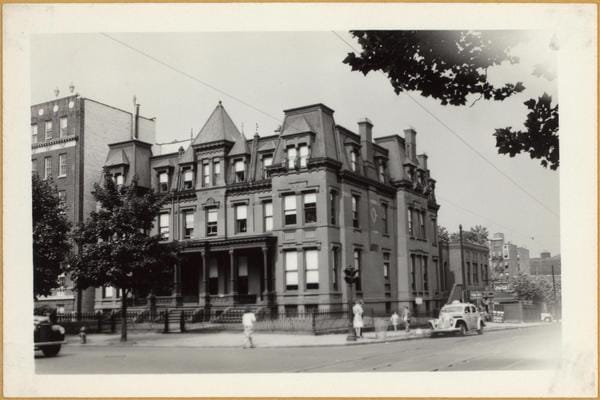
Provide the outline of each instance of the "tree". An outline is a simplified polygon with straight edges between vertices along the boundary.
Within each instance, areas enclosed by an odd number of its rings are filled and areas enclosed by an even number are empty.
[[[522,82],[509,82],[496,87],[488,78],[488,70],[503,63],[516,64],[520,59],[511,54],[511,50],[525,39],[518,31],[350,31],[362,47],[360,55],[349,53],[343,62],[349,65],[353,71],[360,71],[365,75],[372,71],[381,71],[386,74],[396,94],[406,91],[417,91],[426,97],[430,96],[440,101],[442,105],[464,105],[476,95],[472,104],[481,99],[501,101],[526,89]],[[544,93],[540,98],[528,100],[524,103],[530,110],[525,123],[526,130],[513,131],[510,127],[495,130],[496,146],[500,154],[515,155],[527,151],[533,159],[541,159],[541,164],[554,170],[559,167],[558,126],[558,105],[552,106],[552,97]],[[549,70],[541,65],[536,65],[532,74],[552,81],[555,77]],[[553,40],[549,47],[555,51],[556,44]]]
[[[439,240],[448,242],[449,240],[449,234],[446,228],[442,226],[438,226],[438,236]]]
[[[467,232],[468,235],[470,240],[476,243],[483,245],[487,245],[489,233],[486,227],[479,225],[474,226],[476,227],[471,227],[469,232]]]
[[[71,259],[71,275],[78,288],[111,286],[122,290],[121,301],[121,316],[122,322],[121,341],[127,341],[127,299],[129,294],[168,287],[172,278],[172,267],[177,261],[176,244],[160,244],[160,235],[149,235],[160,208],[161,200],[155,196],[153,192],[139,188],[136,181],[126,188],[117,187],[108,176],[102,186],[95,184],[94,196],[101,209],[92,213],[85,223],[75,229],[74,238],[79,250]]]
[[[544,291],[542,287],[538,281],[534,280],[532,276],[522,273],[512,276],[509,280],[509,285],[514,291],[517,296],[518,300],[530,300],[536,302],[545,301]]]
[[[56,288],[58,277],[61,272],[61,264],[69,253],[71,247],[68,236],[71,226],[65,214],[63,205],[58,196],[58,192],[51,180],[43,180],[35,173],[32,178],[32,210],[33,252],[34,282],[34,297],[49,295],[52,289]]]

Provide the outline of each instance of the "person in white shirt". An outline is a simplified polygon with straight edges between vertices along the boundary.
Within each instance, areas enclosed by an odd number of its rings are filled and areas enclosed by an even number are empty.
[[[242,317],[242,323],[244,330],[245,341],[244,344],[244,348],[254,348],[253,339],[252,341],[253,326],[256,321],[255,315],[250,308],[246,308],[245,312]]]
[[[363,317],[363,308],[360,301],[356,300],[352,310],[354,315],[353,322],[353,326],[355,330],[355,335],[357,338],[362,337],[362,330],[364,326],[363,320],[362,315]]]
[[[397,312],[394,312],[391,317],[390,320],[391,324],[393,325],[394,331],[396,331],[398,330],[398,326],[400,321],[400,317]]]

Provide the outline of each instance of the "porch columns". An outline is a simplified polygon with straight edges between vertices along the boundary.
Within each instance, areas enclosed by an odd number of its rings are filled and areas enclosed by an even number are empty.
[[[229,252],[230,260],[230,270],[231,288],[231,292],[233,296],[237,295],[237,278],[238,272],[235,263],[235,259],[234,250],[230,248]]]
[[[183,305],[182,291],[181,286],[181,266],[178,262],[174,266],[174,298],[176,306],[180,306]]]
[[[268,247],[262,247],[263,261],[263,285],[264,290],[261,294],[261,299],[264,299],[265,296],[268,296],[269,291],[268,282]]]
[[[206,251],[201,251],[202,265],[199,272],[201,273],[202,279],[199,278],[198,283],[198,303],[201,304],[202,293],[204,289],[205,302],[205,306],[208,306],[210,302],[210,299],[208,287],[208,279],[209,269],[207,263],[207,256]]]

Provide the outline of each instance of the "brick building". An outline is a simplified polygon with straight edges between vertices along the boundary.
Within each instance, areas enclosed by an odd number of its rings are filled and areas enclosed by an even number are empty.
[[[505,281],[511,276],[521,273],[530,273],[530,268],[529,249],[517,246],[509,241],[505,240],[504,234],[500,233],[495,233],[493,237],[489,241],[490,254],[489,262],[494,280]]]
[[[442,282],[437,237],[437,214],[439,207],[435,198],[435,181],[430,175],[425,154],[417,155],[415,130],[404,130],[404,137],[393,135],[373,138],[373,125],[368,119],[358,122],[358,133],[335,124],[334,111],[322,104],[286,110],[283,125],[276,135],[244,138],[220,102],[188,147],[171,154],[153,155],[151,146],[141,138],[111,144],[105,164],[106,173],[128,184],[136,172],[140,185],[165,194],[165,201],[154,228],[167,241],[178,241],[182,250],[182,262],[174,268],[174,292],[157,300],[159,305],[202,307],[208,305],[225,307],[240,304],[270,305],[285,313],[341,308],[347,300],[348,288],[343,279],[343,269],[350,264],[360,269],[357,295],[386,312],[404,303],[421,312],[437,308],[446,301],[447,289]],[[97,302],[96,308],[110,307]]]
[[[466,289],[479,291],[485,289],[489,283],[490,274],[488,265],[489,259],[489,249],[487,246],[463,240],[462,253],[461,259],[461,245],[459,241],[442,242],[442,246],[447,248],[448,256],[443,259],[449,261],[447,283],[450,287],[455,284],[463,284]]]
[[[550,252],[541,252],[539,258],[530,258],[530,274],[535,275],[553,275],[551,274],[560,275],[561,273],[561,259],[560,254],[552,256]]]
[[[154,120],[141,117],[135,118],[133,114],[75,94],[31,106],[31,130],[32,172],[45,179],[51,179],[56,186],[60,197],[66,206],[65,211],[69,220],[75,225],[85,220],[90,211],[95,210],[96,204],[92,194],[93,184],[99,182],[106,158],[107,144],[113,142],[130,138],[136,124],[141,138],[154,143]],[[94,290],[87,290],[80,294],[75,293],[68,277],[61,276],[56,288],[50,296],[38,299],[36,306],[47,304],[65,312],[77,310],[85,312],[94,310]]]

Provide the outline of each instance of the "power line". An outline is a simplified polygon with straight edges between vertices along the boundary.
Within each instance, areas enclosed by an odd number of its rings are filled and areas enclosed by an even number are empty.
[[[137,53],[173,71],[183,75],[190,79],[195,81],[246,106],[280,123],[281,119],[274,116],[229,93],[214,86],[170,64],[159,59],[141,50],[106,33],[100,33],[105,37]]]
[[[410,95],[410,93],[406,92],[408,98],[412,101],[444,127],[453,135],[461,141],[468,148],[480,157],[485,162],[493,168],[529,197],[549,212],[559,218],[559,214],[546,205],[518,183],[509,175],[500,169],[484,155],[469,143],[465,139],[446,124],[432,112]],[[332,31],[332,33],[357,53],[361,53],[353,47],[350,43],[345,40],[336,32]]]

